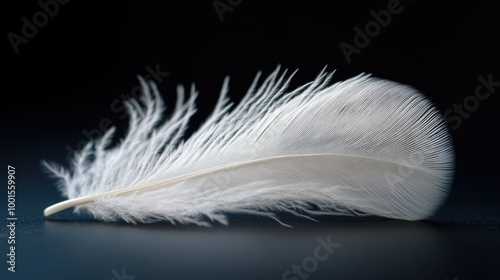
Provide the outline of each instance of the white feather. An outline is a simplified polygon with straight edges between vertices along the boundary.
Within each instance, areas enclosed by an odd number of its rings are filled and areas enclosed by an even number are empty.
[[[260,72],[240,104],[232,110],[227,98],[228,77],[224,82],[219,100],[211,117],[186,142],[182,140],[190,119],[195,112],[195,100],[197,93],[192,86],[189,99],[185,101],[183,88],[179,86],[177,104],[170,118],[163,123],[164,105],[155,85],[140,79],[144,95],[140,101],[130,100],[126,104],[130,118],[129,131],[121,142],[114,147],[109,147],[114,129],[109,130],[102,139],[88,143],[74,159],[70,170],[45,162],[46,167],[60,179],[60,190],[68,200],[45,209],[45,216],[76,205],[76,211],[84,210],[104,221],[124,220],[133,223],[143,223],[166,220],[172,222],[206,225],[213,220],[227,225],[226,213],[250,213],[274,217],[274,213],[283,211],[307,217],[319,214],[375,215],[399,219],[416,220],[428,217],[442,204],[447,195],[453,174],[454,156],[447,128],[440,114],[426,98],[413,88],[393,82],[362,75],[328,86],[332,74],[321,73],[315,80],[289,93],[285,92],[289,79],[278,68],[257,88]]]

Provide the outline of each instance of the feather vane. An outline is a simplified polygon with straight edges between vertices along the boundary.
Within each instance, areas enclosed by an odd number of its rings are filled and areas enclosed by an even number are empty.
[[[321,72],[315,80],[288,93],[287,87],[292,76],[280,72],[279,67],[259,85],[260,72],[242,101],[233,108],[227,96],[229,79],[225,79],[220,96],[212,114],[188,140],[183,140],[190,119],[196,111],[195,101],[198,93],[193,86],[187,99],[183,86],[177,87],[177,101],[172,114],[167,120],[163,120],[165,106],[155,84],[140,79],[143,91],[142,99],[126,101],[126,106],[129,116],[129,129],[124,138],[116,146],[110,147],[115,128],[110,130],[100,139],[89,142],[75,157],[69,170],[56,164],[44,162],[45,167],[59,179],[59,190],[68,200],[45,209],[46,216],[70,207],[75,207],[76,211],[86,211],[102,221],[124,220],[131,223],[145,223],[159,221],[207,226],[212,221],[228,224],[226,213],[250,213],[275,218],[275,212],[287,212],[312,219],[317,214],[373,215],[406,220],[420,220],[433,214],[447,196],[453,174],[454,156],[450,138],[446,125],[437,109],[418,91],[408,86],[363,74],[347,80],[330,85],[332,73]]]

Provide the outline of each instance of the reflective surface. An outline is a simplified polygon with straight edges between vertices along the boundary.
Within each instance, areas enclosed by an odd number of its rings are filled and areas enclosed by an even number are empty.
[[[89,220],[71,221],[63,217],[59,220],[28,219],[19,221],[17,231],[17,279],[134,279],[188,279],[453,279],[457,276],[461,279],[471,279],[478,275],[493,279],[497,275],[498,253],[500,249],[499,222],[468,223],[464,222],[413,222],[373,219],[322,218],[320,223],[298,220],[292,217],[285,217],[283,221],[292,224],[294,228],[283,227],[274,221],[250,216],[233,216],[231,225],[206,228],[160,224],[134,226],[122,223],[108,224]]]

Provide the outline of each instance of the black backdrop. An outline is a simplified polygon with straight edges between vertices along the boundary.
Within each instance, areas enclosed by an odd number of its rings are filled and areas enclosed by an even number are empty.
[[[373,278],[441,279],[474,275],[497,275],[490,264],[498,261],[498,253],[499,186],[496,176],[499,155],[498,96],[500,89],[498,4],[494,1],[447,2],[417,1],[357,1],[315,2],[223,0],[210,1],[126,1],[88,2],[78,1],[56,1],[3,3],[4,56],[1,145],[3,165],[16,166],[18,178],[18,218],[26,220],[18,226],[19,250],[27,250],[18,260],[19,272],[14,276],[25,277],[30,271],[43,276],[47,266],[34,269],[44,255],[56,262],[61,259],[37,243],[30,247],[26,245],[34,238],[45,238],[58,228],[75,224],[70,220],[78,219],[69,212],[46,222],[41,214],[45,207],[60,200],[53,181],[42,172],[39,163],[42,158],[65,163],[71,152],[90,137],[102,134],[102,127],[116,125],[122,134],[127,124],[120,109],[121,101],[134,95],[138,82],[135,75],[148,75],[159,84],[159,88],[168,105],[174,102],[176,84],[189,85],[194,82],[199,91],[198,110],[191,126],[193,130],[211,112],[226,74],[231,76],[229,96],[237,102],[249,87],[258,70],[268,75],[279,63],[283,68],[300,69],[292,82],[292,88],[311,80],[326,66],[329,71],[337,70],[333,81],[341,80],[363,72],[411,85],[426,95],[447,116],[456,151],[456,173],[450,197],[441,210],[424,225],[487,235],[472,235],[464,242],[476,251],[464,254],[462,261],[447,261],[439,265],[422,264],[421,259],[400,258],[412,254],[411,248],[404,253],[394,253],[404,266],[413,261],[421,263],[411,274],[374,265],[366,274]],[[236,263],[243,271],[252,270],[250,274],[231,274],[234,265],[216,265],[199,273],[214,273],[219,278],[281,278],[281,273],[293,264],[281,255],[274,258],[276,265],[259,263],[259,254],[273,255],[264,250]],[[212,254],[198,252],[196,258],[178,262],[176,270],[155,266],[146,271],[141,265],[127,267],[139,280],[158,275],[158,279],[183,279],[207,277],[192,272]],[[243,220],[238,232],[280,231],[280,226],[256,217],[234,217],[235,221]],[[311,279],[333,277],[351,279],[364,276],[348,261],[342,271],[332,260],[332,269],[311,274]],[[296,228],[311,229],[309,241],[298,238],[290,240],[299,247],[316,238],[314,231],[338,222],[327,218],[319,225],[294,220]],[[222,238],[213,254],[245,252]],[[354,260],[360,257],[380,259],[375,250],[368,249],[355,255],[337,257]],[[103,279],[112,277],[111,268],[119,269],[121,264],[108,264],[97,275]],[[50,268],[57,277],[77,277],[55,267]],[[235,236],[230,227],[216,230],[222,236]],[[1,201],[0,217],[5,218],[6,188]],[[85,220],[82,228],[102,227],[103,225]],[[159,231],[176,232],[177,228],[161,224]],[[378,230],[386,225],[375,223],[362,231]],[[296,251],[298,262],[307,255],[307,249]],[[404,223],[387,233],[398,236],[398,227],[415,227]],[[452,258],[453,251],[430,251]],[[488,79],[493,81],[479,90],[480,96],[475,90]],[[482,247],[474,243],[478,239],[490,240]],[[190,227],[184,231],[197,233],[207,231]],[[48,2],[58,4],[48,6],[49,12],[41,12]],[[473,263],[475,254],[484,258]],[[1,242],[3,261],[6,249]],[[154,263],[138,257],[138,262]],[[78,231],[69,226],[68,233]],[[459,247],[459,241],[449,246]],[[158,250],[159,258],[166,257]],[[138,229],[121,226],[134,231]]]

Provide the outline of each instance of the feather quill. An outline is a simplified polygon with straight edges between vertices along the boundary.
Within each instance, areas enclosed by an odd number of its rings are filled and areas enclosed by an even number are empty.
[[[418,220],[431,216],[447,197],[453,174],[454,154],[446,125],[437,109],[418,91],[408,86],[362,74],[342,82],[330,84],[332,73],[321,72],[315,80],[289,92],[285,91],[292,76],[280,73],[279,67],[259,85],[260,72],[240,103],[234,109],[227,97],[229,78],[225,79],[220,96],[212,114],[188,140],[182,140],[194,111],[197,92],[193,85],[187,100],[182,86],[177,87],[177,101],[172,114],[167,120],[163,120],[165,106],[155,84],[139,77],[143,93],[141,100],[128,100],[126,106],[129,116],[129,130],[119,144],[109,147],[115,129],[108,130],[100,140],[91,141],[76,155],[69,170],[53,163],[43,162],[44,166],[59,179],[59,190],[67,200],[49,207],[43,212],[47,216],[74,206],[75,212],[86,211],[98,219],[105,221],[123,220],[132,223],[145,223],[158,221],[209,226],[213,221],[228,224],[226,213],[250,213],[275,218],[275,212],[288,212],[311,219],[317,214],[373,215],[406,220]]]

